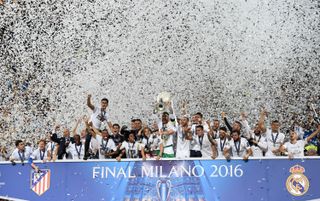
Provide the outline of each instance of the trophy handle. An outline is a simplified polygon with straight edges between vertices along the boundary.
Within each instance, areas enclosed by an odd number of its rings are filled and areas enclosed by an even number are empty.
[[[160,188],[161,182],[159,179],[156,184],[157,193],[159,200],[160,201],[161,201]]]
[[[170,180],[168,180],[167,179],[166,184],[168,188],[168,191],[166,201],[170,201],[169,200],[171,189],[171,187],[172,185]]]

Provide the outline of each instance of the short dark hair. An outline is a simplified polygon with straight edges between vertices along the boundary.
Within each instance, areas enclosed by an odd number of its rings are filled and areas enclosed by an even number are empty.
[[[120,128],[120,125],[116,123],[112,125],[114,126],[113,127],[117,126],[118,127]]]
[[[274,120],[270,123],[281,123],[277,120]]]
[[[106,101],[108,103],[109,102],[107,98],[103,98],[102,97],[101,102],[104,101]]]
[[[240,121],[236,121],[234,122],[240,125],[240,128],[242,128],[242,123]]]
[[[196,129],[199,128],[201,128],[203,130],[204,129],[203,125],[198,125],[197,124]]]
[[[135,119],[135,121],[143,122],[141,120],[141,119]]]
[[[237,133],[240,137],[240,131],[238,130],[233,130],[232,133]]]
[[[15,142],[15,146],[18,147],[18,145],[22,142],[24,141],[20,140],[16,140]]]
[[[44,142],[44,144],[46,144],[46,140],[42,139],[41,138],[38,142],[39,145],[41,143],[39,142]]]
[[[169,113],[167,112],[163,112],[162,115],[166,115],[169,116]]]
[[[203,118],[203,114],[200,112],[198,112],[194,115],[198,115],[202,118]]]
[[[218,121],[219,123],[219,120],[217,119],[212,120],[214,121]]]
[[[227,132],[227,128],[223,126],[224,127],[220,127],[219,130],[223,130],[223,131]]]
[[[76,134],[72,137],[76,138],[74,137],[79,137],[81,139],[80,135],[78,134]]]

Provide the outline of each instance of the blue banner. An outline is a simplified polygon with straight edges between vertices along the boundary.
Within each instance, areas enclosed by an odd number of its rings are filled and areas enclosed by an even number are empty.
[[[263,200],[309,200],[320,199],[320,159],[316,158],[290,160],[286,159],[253,159],[246,162],[242,160],[196,160],[124,161],[120,162],[112,161],[75,161],[48,163],[36,163],[41,168],[41,173],[36,173],[31,169],[29,164],[18,164],[14,166],[9,163],[0,163],[0,196],[25,200],[81,200],[85,201],[92,200],[127,200],[158,200],[162,201],[171,200],[213,201],[217,200],[221,201],[238,200],[252,201]]]

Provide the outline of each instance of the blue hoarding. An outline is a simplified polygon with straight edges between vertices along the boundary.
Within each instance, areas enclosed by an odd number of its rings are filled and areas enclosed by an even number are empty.
[[[319,157],[314,158],[289,160],[285,159],[253,159],[246,162],[240,159],[228,161],[224,160],[172,160],[124,161],[120,162],[114,161],[61,161],[53,163],[36,163],[41,168],[41,173],[34,173],[28,164],[17,164],[13,166],[9,163],[0,163],[0,196],[28,200],[127,200],[162,200],[191,200],[195,201],[234,200],[311,200],[320,199],[320,162]]]

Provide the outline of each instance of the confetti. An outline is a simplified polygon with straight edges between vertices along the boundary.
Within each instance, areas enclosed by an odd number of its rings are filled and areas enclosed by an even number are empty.
[[[149,1],[112,0],[70,1],[55,0],[35,1],[4,1],[0,7],[0,102],[1,114],[0,141],[12,146],[15,139],[22,138],[34,143],[58,121],[72,128],[74,119],[90,112],[86,106],[86,95],[92,94],[96,105],[103,96],[110,100],[109,109],[111,121],[123,124],[129,122],[131,117],[137,116],[150,123],[156,118],[152,113],[156,95],[164,90],[172,93],[177,114],[182,101],[187,100],[189,113],[201,111],[207,116],[217,117],[223,110],[232,118],[237,118],[241,111],[247,111],[251,122],[255,122],[262,106],[270,112],[270,119],[280,119],[283,128],[288,128],[294,114],[303,121],[309,115],[314,115],[309,105],[314,103],[318,112],[320,107],[319,50],[320,39],[319,26],[319,6],[316,1],[299,1],[294,2],[285,0],[271,1],[236,0],[226,1],[199,0]]]

